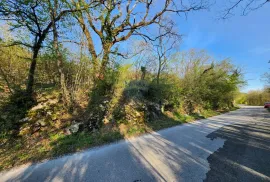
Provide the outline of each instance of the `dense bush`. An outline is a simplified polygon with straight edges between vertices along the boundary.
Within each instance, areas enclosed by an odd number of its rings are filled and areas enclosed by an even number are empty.
[[[260,106],[264,105],[265,102],[270,102],[270,91],[268,89],[264,89],[264,90],[251,91],[246,94],[245,97],[245,103],[249,105],[253,105]]]
[[[158,85],[155,81],[150,83],[149,88],[148,97],[151,101],[162,104],[163,105],[169,105],[173,108],[178,108],[180,105],[182,97],[183,99],[181,81],[176,75],[165,75],[167,76],[161,79],[159,84]]]

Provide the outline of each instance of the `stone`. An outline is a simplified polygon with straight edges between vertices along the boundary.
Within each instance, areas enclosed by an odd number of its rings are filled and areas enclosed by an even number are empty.
[[[47,124],[45,120],[43,119],[41,119],[36,122],[37,123],[42,127],[46,126]]]
[[[71,133],[76,133],[82,130],[83,124],[84,123],[74,123],[76,124],[72,124],[68,129]]]
[[[140,117],[141,115],[142,114],[137,111],[135,111],[135,113],[136,117]]]
[[[65,135],[71,135],[72,134],[70,130],[69,129],[65,129],[64,132]]]
[[[42,104],[44,103],[39,103],[39,104],[31,108],[30,111],[35,111],[41,109],[45,107],[46,106]]]
[[[27,122],[31,119],[27,117],[25,118],[24,118],[18,121],[21,123]]]
[[[26,126],[28,127],[24,127],[20,128],[19,136],[20,134],[20,136],[27,135],[31,133],[30,130],[31,129],[30,126]]]
[[[105,124],[108,124],[109,122],[109,120],[105,117],[103,120],[104,125]]]
[[[58,129],[60,129],[62,125],[61,120],[56,120],[55,123],[55,127]]]
[[[56,104],[58,103],[58,99],[52,99],[47,102],[49,105]]]
[[[40,130],[41,126],[36,125],[32,127],[32,134],[33,134],[38,131]]]

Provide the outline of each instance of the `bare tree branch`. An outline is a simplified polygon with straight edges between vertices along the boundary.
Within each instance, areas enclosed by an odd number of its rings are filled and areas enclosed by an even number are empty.
[[[234,11],[240,6],[242,7],[242,15],[246,15],[252,11],[254,11],[264,6],[265,4],[270,2],[270,0],[238,0],[234,2],[229,3],[232,4],[222,12],[224,12],[223,16],[222,14],[222,19],[226,19],[234,15]]]

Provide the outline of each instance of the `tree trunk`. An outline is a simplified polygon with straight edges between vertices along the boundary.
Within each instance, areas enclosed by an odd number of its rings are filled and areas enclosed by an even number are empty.
[[[99,79],[102,79],[100,80],[104,79],[106,72],[107,66],[109,62],[109,55],[110,51],[108,49],[104,49],[104,54],[101,65],[99,73]]]
[[[58,34],[56,26],[55,18],[56,14],[56,10],[58,6],[57,0],[55,0],[54,3],[54,7],[52,8],[51,17],[52,21],[53,35],[53,44],[55,51],[56,58],[57,60],[57,65],[60,78],[60,85],[63,96],[63,99],[65,103],[66,103],[69,107],[71,103],[70,99],[70,95],[66,85],[66,81],[65,74],[63,70],[63,63],[62,56],[59,50],[58,41]]]
[[[156,80],[157,78],[157,85],[159,85],[160,78],[161,66],[162,66],[161,63],[161,59],[159,56],[159,63],[157,76]],[[162,101],[162,100],[159,99],[159,106],[162,113],[164,112],[164,107]]]
[[[160,82],[160,76],[162,69],[162,67],[166,60],[166,57],[163,57],[163,59],[160,55],[158,59],[159,62],[157,76],[157,84],[161,83]]]
[[[33,92],[34,78],[34,77],[36,66],[37,59],[40,48],[39,46],[35,46],[33,49],[33,55],[29,71],[28,76],[27,88],[26,91],[29,95],[30,96],[32,96]]]
[[[86,26],[84,21],[82,15],[77,18],[77,19],[84,34],[87,40],[87,45],[89,53],[91,54],[93,66],[94,78],[95,80],[96,76],[98,69],[98,61],[96,51],[95,52],[93,41],[89,30]]]
[[[111,43],[106,43],[104,44],[103,45],[103,56],[100,69],[99,72],[99,79],[103,80],[106,75],[105,76],[107,68],[109,61],[110,57],[109,56],[111,51],[112,45]]]
[[[70,95],[66,85],[66,78],[65,74],[63,70],[63,62],[61,54],[59,51],[58,42],[58,37],[56,29],[54,29],[54,46],[56,53],[57,61],[57,65],[60,78],[60,85],[63,96],[64,102],[69,105],[71,104],[70,101],[71,103],[70,99]]]
[[[109,56],[111,47],[110,44],[108,45],[103,46],[103,57],[100,69],[96,79],[94,79],[94,86],[91,93],[90,102],[88,106],[89,111],[90,115],[89,119],[87,119],[85,123],[88,127],[91,130],[95,128],[99,128],[102,124],[105,117],[108,109],[108,105],[110,97],[109,92],[107,92],[111,90],[111,85],[106,82],[106,74],[107,68],[109,61]]]
[[[142,71],[141,76],[141,80],[144,80],[146,75],[146,67],[142,66],[141,67],[141,73]]]
[[[161,65],[159,61],[159,64],[157,76],[157,83],[159,86],[160,75],[161,69]]]

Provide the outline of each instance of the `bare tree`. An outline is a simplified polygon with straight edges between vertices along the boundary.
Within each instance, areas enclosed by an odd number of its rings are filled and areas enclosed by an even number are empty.
[[[156,58],[153,54],[153,47],[151,43],[150,42],[146,42],[143,40],[135,41],[137,40],[132,40],[132,44],[130,44],[132,50],[130,54],[135,55],[133,64],[136,74],[136,78],[137,80],[142,78],[142,67],[144,67],[149,72],[155,72]]]
[[[226,7],[222,16],[223,19],[229,18],[229,17],[234,15],[234,11],[239,7],[243,8],[241,9],[242,15],[246,15],[250,12],[258,9],[262,7],[268,3],[270,2],[270,0],[238,0],[231,2],[230,0],[229,2],[229,6],[228,4],[227,9]]]
[[[150,41],[146,42],[146,41],[133,42],[132,47],[133,45],[133,54],[136,54],[136,60],[134,64],[137,72],[142,66],[147,68],[148,71],[157,73],[157,77],[156,78],[157,84],[159,84],[161,72],[165,70],[174,53],[181,40],[181,36],[174,30],[175,26],[174,22],[168,18],[162,18],[160,17],[159,21],[163,21],[164,22],[161,24],[166,24],[166,26],[160,26],[158,30],[158,35],[162,35],[164,36],[160,36],[154,41]],[[164,32],[166,32],[166,35],[164,35]]]
[[[127,40],[132,36],[139,36],[147,40],[155,41],[160,37],[169,33],[165,31],[162,35],[153,35],[149,30],[150,25],[157,26],[167,26],[158,19],[165,14],[172,13],[176,13],[178,14],[183,13],[185,14],[191,11],[201,10],[207,8],[207,3],[203,0],[193,1],[193,3],[186,4],[182,1],[176,3],[174,0],[164,0],[160,1],[154,0],[147,0],[143,1],[139,0],[109,0],[107,1],[90,1],[95,5],[96,9],[89,9],[83,12],[74,13],[88,41],[89,51],[92,57],[93,61],[94,70],[96,70],[99,78],[103,77],[109,61],[109,55],[112,54],[123,56],[114,46],[119,43]],[[101,63],[98,62],[96,48],[92,37],[97,35],[100,38],[102,49]],[[72,5],[79,8],[87,4],[85,0],[78,0],[77,2],[73,1]]]
[[[267,72],[263,74],[262,77],[262,81],[264,81],[266,85],[266,87],[268,87],[269,92],[270,90],[270,73],[268,72]],[[267,62],[270,63],[270,60]]]
[[[166,30],[164,30],[164,27],[160,27],[159,32],[160,35],[164,34],[162,33],[164,32],[168,32],[166,36],[161,36],[159,37],[157,41],[153,43],[153,45],[154,51],[157,57],[158,63],[157,77],[156,78],[157,84],[159,84],[160,80],[160,76],[161,72],[165,69],[168,64],[169,60],[170,60],[174,50],[179,44],[181,40],[181,36],[176,33],[173,29],[175,25],[174,24],[172,21],[162,20],[163,21],[168,22],[166,23],[167,25]]]

